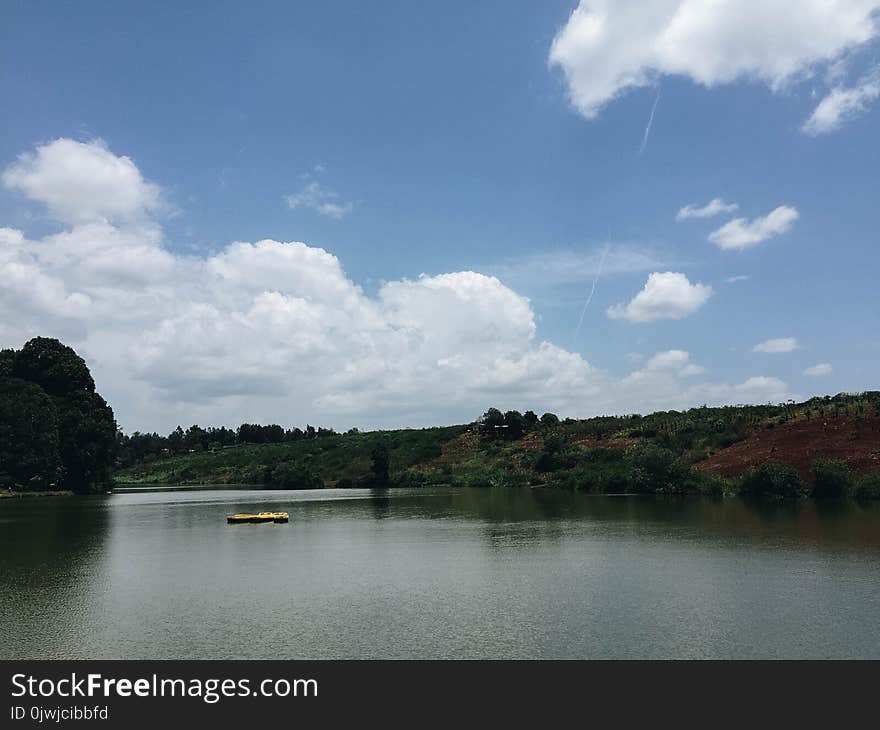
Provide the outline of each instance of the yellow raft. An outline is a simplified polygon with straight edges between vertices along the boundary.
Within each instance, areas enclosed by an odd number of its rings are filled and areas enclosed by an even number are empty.
[[[287,512],[261,512],[256,514],[248,514],[244,513],[231,515],[227,517],[227,523],[231,524],[246,523],[260,523],[265,522],[286,523],[290,520]]]

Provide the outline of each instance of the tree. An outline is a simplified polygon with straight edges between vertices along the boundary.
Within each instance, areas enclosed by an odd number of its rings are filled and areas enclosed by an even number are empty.
[[[477,423],[477,427],[480,433],[486,436],[495,437],[504,425],[504,415],[498,408],[489,408],[480,418]]]
[[[15,359],[17,354],[15,350],[11,349],[0,349],[0,377],[12,377]]]
[[[292,462],[281,462],[273,469],[269,478],[269,486],[274,489],[319,489],[325,486],[320,476],[305,467]]]
[[[741,483],[741,493],[747,496],[775,498],[797,498],[805,495],[806,489],[796,470],[790,465],[777,462],[767,462],[757,467],[752,469],[743,476]]]
[[[631,486],[633,491],[640,492],[677,492],[683,485],[683,473],[677,467],[675,454],[668,449],[649,442],[637,444],[628,448],[625,455],[628,464],[632,470],[631,477]]]
[[[51,398],[38,386],[19,379],[0,377],[0,486],[10,486],[24,488],[44,488],[55,483],[61,474],[61,463],[59,454],[57,410]]]
[[[812,496],[819,499],[840,499],[848,496],[855,491],[856,480],[848,465],[844,462],[829,460],[817,460],[813,465],[814,482]]]
[[[115,452],[117,427],[113,412],[101,396],[96,393],[79,390],[56,400],[58,418],[59,450],[64,469],[62,484],[66,488],[79,493],[97,491],[111,483],[111,468]]]
[[[523,416],[527,429],[531,429],[535,427],[538,423],[539,419],[535,412],[531,410],[527,410],[523,415]]]
[[[542,425],[547,426],[553,426],[558,425],[559,421],[558,417],[554,414],[550,413],[544,413],[540,419]]]
[[[50,396],[61,397],[75,391],[95,392],[95,383],[84,360],[71,348],[54,339],[41,337],[30,339],[15,356],[13,366],[13,376],[37,384]]]
[[[519,411],[511,410],[504,414],[505,437],[515,439],[521,438],[525,430],[525,421],[523,416]]]
[[[390,471],[390,455],[386,446],[380,443],[371,451],[371,469],[373,481],[376,486],[384,486],[388,484],[390,479],[389,473]]]
[[[7,399],[20,400],[23,422],[14,412],[3,419],[9,432],[8,438],[25,438],[4,462],[4,471],[23,474],[34,471],[34,454],[39,454],[41,477],[31,477],[31,483],[51,484],[57,474],[60,486],[80,492],[92,491],[108,482],[118,443],[116,423],[111,409],[95,390],[95,384],[84,360],[71,348],[54,339],[38,337],[29,341],[17,352],[4,351],[0,357],[0,372],[10,372],[18,382],[27,381],[32,387],[15,386],[17,395],[7,390]],[[60,472],[54,469],[53,449],[60,461]],[[45,397],[40,399],[33,387]]]

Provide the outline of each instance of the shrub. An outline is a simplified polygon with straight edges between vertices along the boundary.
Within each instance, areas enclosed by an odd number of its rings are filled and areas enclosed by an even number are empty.
[[[415,471],[405,471],[395,476],[391,481],[391,486],[398,488],[419,488],[425,486],[427,481],[426,477],[423,473]]]
[[[625,453],[625,461],[632,470],[631,485],[631,491],[640,492],[674,492],[680,490],[679,482],[684,475],[676,462],[675,454],[668,449],[649,443],[632,445]]]
[[[699,494],[709,496],[719,497],[731,490],[728,481],[722,477],[714,474],[709,474],[696,470],[690,470],[681,482],[681,493],[686,494]]]
[[[812,494],[815,499],[837,499],[844,498],[852,494],[855,488],[855,479],[848,465],[844,462],[827,460],[820,460],[813,463],[814,484]]]
[[[765,498],[797,498],[805,496],[807,490],[796,470],[790,465],[778,462],[768,462],[750,470],[742,477],[740,485],[740,494],[747,496]]]
[[[319,489],[324,487],[323,481],[319,475],[302,466],[292,462],[281,462],[272,470],[269,482],[269,487],[275,489]]]
[[[854,496],[858,499],[880,499],[880,473],[875,473],[862,476],[857,482],[854,491]]]

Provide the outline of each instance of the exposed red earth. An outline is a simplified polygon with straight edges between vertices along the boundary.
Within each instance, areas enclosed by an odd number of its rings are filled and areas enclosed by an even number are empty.
[[[842,416],[801,418],[770,428],[760,427],[744,440],[717,452],[694,466],[702,471],[726,477],[737,476],[752,467],[768,461],[778,461],[793,465],[805,481],[812,481],[812,463],[819,459],[831,459],[845,462],[857,473],[880,471],[880,416]]]

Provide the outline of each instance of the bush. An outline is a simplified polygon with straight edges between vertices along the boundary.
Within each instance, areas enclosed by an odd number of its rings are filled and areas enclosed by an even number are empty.
[[[827,460],[820,460],[813,463],[814,483],[812,497],[819,499],[840,499],[851,495],[855,489],[855,479],[848,465],[844,462]]]
[[[391,481],[391,486],[398,488],[417,488],[424,487],[427,481],[426,477],[423,473],[415,471],[406,471],[395,476]]]
[[[632,470],[631,481],[631,491],[656,493],[663,492],[678,492],[681,488],[680,482],[685,475],[677,463],[675,454],[668,449],[649,443],[633,445],[625,452],[625,461]]]
[[[241,469],[239,473],[239,483],[251,485],[265,485],[269,483],[271,479],[273,471],[272,467],[259,464],[252,464]]]
[[[269,487],[275,489],[320,489],[324,487],[323,481],[319,475],[293,462],[281,462],[272,470],[269,482]]]
[[[686,494],[697,494],[716,497],[722,496],[730,490],[730,486],[727,480],[717,475],[709,474],[696,470],[690,470],[682,480],[681,485],[681,493]]]
[[[790,465],[777,462],[768,462],[750,470],[742,477],[740,485],[740,493],[745,496],[780,499],[785,498],[798,498],[806,495],[807,490],[796,470]]]
[[[857,482],[854,491],[854,496],[858,499],[880,499],[880,473],[875,473],[862,476]]]

